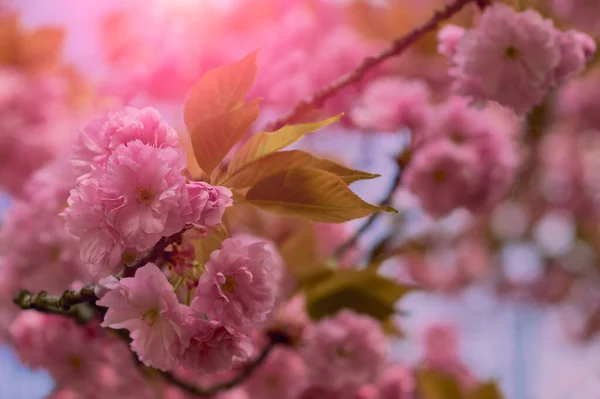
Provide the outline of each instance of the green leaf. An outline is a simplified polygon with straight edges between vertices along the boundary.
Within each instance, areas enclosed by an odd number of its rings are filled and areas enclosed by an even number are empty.
[[[219,183],[230,188],[240,188],[249,187],[280,171],[293,168],[311,168],[323,170],[330,172],[338,176],[347,184],[360,180],[370,179],[380,177],[378,175],[351,169],[326,159],[318,158],[306,152],[298,150],[271,153],[257,160],[249,163],[232,173],[228,172],[224,180]]]
[[[191,140],[195,158],[198,164],[206,174],[210,174],[215,167],[219,164],[231,149],[245,134],[254,121],[258,118],[259,112],[258,100],[254,100],[232,111],[227,112],[199,122],[191,131]]]
[[[379,275],[373,270],[342,269],[334,272],[329,277],[306,289],[307,310],[310,316],[316,320],[332,315],[345,308],[349,308],[359,313],[367,314],[385,323],[395,312],[395,303],[414,288],[400,285],[393,281]]]
[[[189,132],[193,131],[197,124],[207,119],[213,118],[238,108],[244,104],[247,95],[253,83],[257,73],[256,58],[258,49],[237,62],[221,66],[208,71],[196,82],[185,105],[184,112],[184,120]]]
[[[454,378],[446,374],[430,370],[420,370],[417,374],[418,391],[423,399],[462,399],[462,394],[460,386]]]
[[[275,173],[251,187],[246,194],[246,201],[266,211],[286,216],[308,219],[314,222],[337,223],[364,217],[379,211],[395,212],[394,208],[372,205],[364,201],[350,190],[347,185],[341,178],[330,172],[312,168],[292,168]]]
[[[274,132],[261,132],[254,135],[234,154],[230,163],[229,168],[230,173],[233,174],[250,163],[270,154],[278,151],[296,142],[306,134],[321,129],[330,124],[336,122],[341,118],[341,114],[319,122],[285,126]]]

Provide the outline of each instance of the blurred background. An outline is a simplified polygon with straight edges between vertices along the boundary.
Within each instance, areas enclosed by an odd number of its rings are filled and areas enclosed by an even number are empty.
[[[261,61],[270,70],[257,80],[258,90],[266,99],[261,118],[267,121],[291,108],[296,101],[354,67],[364,56],[380,50],[389,39],[403,33],[444,2],[424,0],[328,1],[249,0],[241,7],[241,0],[17,0],[2,3],[5,10],[17,11],[23,31],[48,26],[64,29],[60,57],[69,68],[69,90],[76,102],[77,116],[60,128],[56,136],[82,127],[98,111],[121,104],[156,107],[175,129],[183,129],[182,106],[189,85],[206,70],[263,46]],[[507,399],[600,399],[600,344],[590,317],[600,304],[595,271],[597,260],[592,238],[586,241],[580,231],[575,213],[553,208],[536,216],[518,197],[495,208],[487,222],[496,236],[497,247],[485,257],[498,273],[476,272],[458,279],[452,246],[441,247],[427,256],[430,264],[434,264],[440,281],[417,277],[405,259],[390,259],[383,265],[383,274],[429,284],[429,290],[410,293],[398,305],[398,323],[405,337],[393,343],[393,359],[413,364],[423,357],[427,347],[427,332],[437,326],[455,344],[464,363],[480,379],[496,379]],[[311,136],[299,146],[343,161],[359,169],[383,175],[380,179],[357,183],[354,190],[369,202],[379,202],[391,183],[396,156],[407,143],[409,131],[387,131],[364,124],[356,123]],[[430,232],[450,237],[469,223],[470,215],[460,210],[437,222],[426,215],[411,195],[401,189],[393,199],[400,216],[381,218],[360,243],[365,249],[377,244],[393,231],[405,238]],[[0,348],[0,399],[41,399],[53,389],[53,381],[43,372],[33,372],[20,365],[8,347]],[[387,66],[410,78],[424,78],[433,88],[443,86],[446,65],[436,66],[435,45],[423,40],[407,64]],[[352,93],[334,100],[333,108],[348,110],[348,98],[359,96]],[[0,211],[11,207],[11,189],[0,196]],[[563,256],[571,256],[565,265],[549,265]],[[298,3],[303,11],[291,13],[289,3]],[[344,9],[344,22],[335,21],[340,7]],[[362,221],[350,223],[347,230],[355,229]],[[454,22],[467,21],[466,15]]]

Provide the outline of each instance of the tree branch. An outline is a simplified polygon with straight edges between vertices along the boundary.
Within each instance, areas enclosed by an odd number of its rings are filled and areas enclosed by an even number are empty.
[[[248,379],[253,373],[267,358],[272,351],[280,342],[271,339],[268,344],[256,358],[243,365],[243,368],[239,374],[230,380],[207,387],[201,387],[193,385],[178,379],[170,373],[163,372],[162,374],[166,381],[177,386],[186,392],[194,395],[203,396],[211,396],[223,391],[231,389],[239,385]]]
[[[93,303],[98,299],[94,291],[95,286],[86,286],[79,290],[67,290],[60,296],[48,294],[46,291],[41,291],[35,294],[23,289],[18,291],[13,298],[14,303],[23,309],[33,309],[44,312],[64,315],[68,314],[73,306],[83,303]]]
[[[435,12],[433,16],[425,23],[412,29],[410,32],[394,41],[390,47],[378,55],[365,58],[361,64],[353,71],[340,77],[328,86],[318,91],[312,96],[303,100],[297,104],[295,108],[282,117],[268,124],[265,131],[274,131],[288,124],[295,122],[311,109],[320,107],[341,89],[352,84],[359,82],[367,73],[387,59],[401,54],[412,44],[428,33],[436,29],[441,22],[448,19],[460,11],[469,3],[476,3],[482,8],[489,4],[489,0],[455,0],[453,3],[449,4],[442,10]]]

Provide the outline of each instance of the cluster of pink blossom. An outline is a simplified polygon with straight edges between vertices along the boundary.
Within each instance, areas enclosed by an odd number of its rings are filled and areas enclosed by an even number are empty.
[[[435,109],[435,117],[429,118],[428,122],[421,131],[415,132],[413,140],[414,154],[403,178],[408,189],[419,197],[423,208],[433,217],[442,217],[461,206],[475,212],[489,208],[505,194],[513,180],[517,163],[516,146],[505,130],[497,129],[495,121],[489,114],[470,107],[461,99],[455,97]]]
[[[265,249],[263,243],[245,244],[234,238],[224,240],[221,249],[213,252],[209,261],[205,264],[190,305],[180,303],[173,286],[157,265],[149,263],[137,270],[134,277],[118,280],[111,276],[101,280],[97,293],[100,298],[96,304],[108,308],[102,326],[118,329],[124,328],[130,331],[132,340],[131,346],[144,364],[163,370],[170,370],[180,367],[198,374],[204,374],[230,369],[234,364],[247,360],[252,351],[252,343],[249,335],[255,325],[264,322],[274,306],[276,284],[274,275],[270,273],[269,265],[272,261],[270,252]]]
[[[75,178],[66,159],[59,159],[50,163],[33,174],[22,190],[23,194],[5,214],[0,232],[0,273],[3,284],[11,289],[2,290],[2,294],[10,295],[22,288],[34,291],[44,290],[57,295],[75,283],[84,284],[92,282],[88,271],[80,264],[77,242],[65,229],[65,222],[58,214],[65,206],[69,191],[75,184]],[[11,303],[9,298],[1,303],[8,308],[3,319],[10,320],[17,310]]]
[[[14,69],[2,68],[0,74],[0,188],[14,195],[20,195],[23,188],[23,183],[33,172],[52,159],[66,136],[61,130],[64,124],[66,115],[63,102],[64,92],[59,81],[46,76],[32,77]]]
[[[10,326],[10,334],[11,342],[20,360],[31,369],[44,369],[50,374],[60,388],[50,397],[63,398],[97,397],[126,398],[131,397],[152,399],[161,385],[150,385],[136,366],[128,350],[124,341],[115,336],[107,336],[98,327],[90,324],[83,326],[77,324],[73,319],[30,311],[25,311],[20,313]]]
[[[72,157],[75,172],[79,175],[77,186],[70,194],[67,207],[62,214],[66,221],[66,229],[78,239],[82,261],[89,266],[94,275],[106,276],[118,272],[122,265],[121,260],[125,252],[139,254],[150,249],[162,238],[182,231],[187,224],[203,231],[220,224],[225,208],[232,204],[231,193],[228,189],[185,179],[186,157],[179,145],[177,133],[163,121],[157,111],[151,108],[138,109],[126,108],[96,119],[79,133]]]
[[[486,8],[476,27],[468,30],[455,26],[448,26],[439,32],[439,51],[451,59],[453,66],[450,72],[454,80],[454,87],[456,92],[479,102],[494,101],[502,105],[513,109],[520,114],[525,114],[542,101],[553,87],[571,77],[580,73],[596,51],[596,45],[593,39],[583,33],[573,30],[562,32],[556,29],[551,19],[545,19],[535,10],[517,12],[509,6],[499,3],[495,3]]]

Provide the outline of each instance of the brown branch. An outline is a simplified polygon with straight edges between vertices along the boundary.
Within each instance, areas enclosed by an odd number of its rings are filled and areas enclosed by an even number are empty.
[[[92,305],[98,299],[94,291],[94,286],[86,286],[79,290],[66,290],[61,296],[48,294],[45,290],[34,294],[24,289],[18,291],[13,297],[13,301],[16,305],[25,310],[32,309],[42,312],[72,317],[79,322],[86,322],[90,317],[90,309],[86,312],[76,305],[87,303]]]
[[[162,372],[163,378],[172,384],[177,386],[188,393],[199,396],[212,396],[222,391],[225,391],[233,388],[239,385],[248,379],[254,372],[267,358],[272,351],[280,342],[271,340],[258,356],[254,359],[243,365],[243,369],[238,375],[227,381],[223,382],[207,387],[201,387],[193,385],[178,379],[170,373]]]
[[[428,33],[436,29],[441,22],[448,19],[460,11],[469,3],[476,3],[483,8],[488,4],[490,0],[455,0],[453,3],[448,5],[442,10],[437,11],[428,21],[421,25],[416,27],[405,35],[395,40],[389,48],[377,55],[365,58],[361,64],[353,71],[340,77],[328,86],[318,91],[312,96],[301,101],[290,112],[278,119],[268,124],[265,131],[274,131],[288,124],[296,122],[306,113],[311,109],[320,107],[341,89],[352,84],[359,82],[367,73],[387,59],[402,54],[408,47]]]

